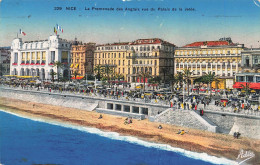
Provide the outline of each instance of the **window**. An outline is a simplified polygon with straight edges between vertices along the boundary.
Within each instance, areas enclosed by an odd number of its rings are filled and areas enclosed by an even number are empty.
[[[256,77],[256,82],[259,83],[260,81],[260,77]]]
[[[157,65],[157,61],[155,59],[155,65]]]
[[[247,82],[253,82],[253,76],[247,76]]]
[[[18,53],[15,53],[14,56],[14,63],[17,63],[18,61]]]
[[[128,68],[128,74],[130,74],[130,68]]]
[[[123,74],[124,72],[124,67],[123,69]]]
[[[130,60],[128,60],[128,65],[130,65]]]
[[[119,59],[118,64],[120,67],[120,61]]]
[[[157,57],[157,53],[155,53],[155,57]]]
[[[244,76],[237,76],[237,81],[240,82],[244,82]]]
[[[124,59],[123,61],[123,67],[124,65]]]
[[[120,75],[120,68],[118,70]]]
[[[258,64],[258,59],[256,59],[258,58],[254,59],[254,63],[257,64]]]

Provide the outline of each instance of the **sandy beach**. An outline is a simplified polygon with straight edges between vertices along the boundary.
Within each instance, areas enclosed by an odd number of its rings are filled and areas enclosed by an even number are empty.
[[[78,125],[97,128],[106,131],[117,132],[123,135],[134,136],[144,140],[149,141],[166,144],[176,147],[182,148],[186,150],[197,152],[204,152],[214,156],[223,157],[234,160],[236,159],[241,149],[253,151],[255,153],[255,157],[247,162],[254,164],[260,164],[260,140],[242,137],[238,139],[234,139],[231,135],[218,134],[194,129],[181,127],[153,122],[149,122],[148,120],[133,120],[133,123],[125,125],[124,122],[125,117],[114,116],[103,114],[103,119],[98,119],[100,114],[96,112],[91,112],[78,109],[61,107],[18,100],[8,98],[0,97],[0,109],[18,114],[24,115],[29,117],[46,118],[63,122],[67,122]],[[180,128],[188,132],[183,135],[176,134]],[[164,128],[158,129],[159,124]]]

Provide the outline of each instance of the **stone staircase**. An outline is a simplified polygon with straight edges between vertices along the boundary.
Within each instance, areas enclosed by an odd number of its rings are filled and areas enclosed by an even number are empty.
[[[194,111],[184,110],[179,110],[167,109],[167,110],[160,114],[154,117],[154,121],[168,124],[181,126],[193,128],[197,129],[206,130],[213,132],[217,132],[217,127],[215,124],[205,117],[206,118],[203,118],[195,112]]]

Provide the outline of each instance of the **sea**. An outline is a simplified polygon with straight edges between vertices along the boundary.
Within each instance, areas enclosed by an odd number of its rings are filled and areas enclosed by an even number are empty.
[[[114,132],[105,132],[98,129],[78,126],[75,125],[37,118],[30,118],[7,112],[0,110],[0,164],[3,165],[73,165],[200,165],[223,164],[233,164],[234,162],[225,158],[220,158],[203,153],[198,153],[184,150],[179,148],[175,148],[168,145],[149,142],[144,141],[134,137],[128,136],[122,136]]]

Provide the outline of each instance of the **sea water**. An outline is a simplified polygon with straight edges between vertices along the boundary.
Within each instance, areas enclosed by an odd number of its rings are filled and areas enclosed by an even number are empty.
[[[220,164],[231,164],[232,161],[222,158],[213,157],[206,154],[196,153],[172,147],[166,145],[147,142],[128,136],[120,136],[119,134],[111,132],[106,132],[93,128],[89,128],[49,121],[45,121],[38,119],[30,119],[1,111],[0,112],[0,164],[9,165],[45,164],[76,165],[175,165],[197,165]]]

